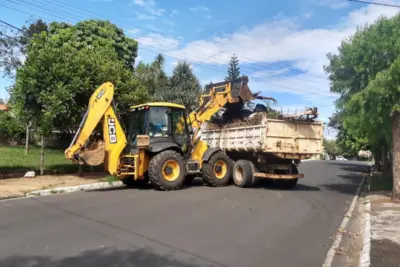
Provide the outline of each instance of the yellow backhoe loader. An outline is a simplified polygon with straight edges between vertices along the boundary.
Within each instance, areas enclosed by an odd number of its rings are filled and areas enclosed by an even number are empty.
[[[172,103],[159,102],[142,104],[131,107],[129,125],[125,125],[128,131],[124,132],[113,105],[114,86],[109,81],[100,86],[90,98],[88,109],[69,147],[65,152],[66,158],[80,164],[97,165],[103,161],[105,171],[120,178],[127,185],[150,182],[161,190],[176,190],[181,188],[186,180],[192,179],[197,175],[201,175],[206,183],[213,186],[224,186],[228,184],[232,173],[232,161],[224,152],[217,148],[209,148],[207,144],[199,139],[202,129],[202,125],[222,108],[236,107],[247,101],[257,99],[257,94],[252,94],[248,86],[248,78],[244,76],[232,82],[224,82],[207,85],[205,89],[206,93],[200,96],[200,106],[189,115],[184,106]],[[94,145],[88,142],[100,120],[103,124],[103,141]]]

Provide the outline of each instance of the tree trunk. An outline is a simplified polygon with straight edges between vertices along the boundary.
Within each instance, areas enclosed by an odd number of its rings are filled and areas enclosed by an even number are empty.
[[[393,147],[392,162],[393,184],[393,199],[400,200],[400,112],[397,112],[393,114],[392,121],[392,143]]]
[[[26,131],[25,146],[25,155],[28,155],[29,151],[29,147],[30,131],[30,127],[31,125],[29,121],[26,125]]]
[[[382,145],[381,148],[381,170],[384,178],[385,176],[386,178],[387,172],[387,159],[385,146]]]
[[[375,166],[375,170],[377,171],[381,171],[380,168],[380,163],[381,159],[380,158],[380,154],[378,150],[374,151]]]
[[[40,159],[40,175],[43,175],[44,173],[45,168],[44,163],[44,156],[45,140],[43,133],[41,136],[41,142]]]
[[[83,176],[83,167],[80,163],[78,166],[79,166],[78,169],[78,174],[79,176]]]

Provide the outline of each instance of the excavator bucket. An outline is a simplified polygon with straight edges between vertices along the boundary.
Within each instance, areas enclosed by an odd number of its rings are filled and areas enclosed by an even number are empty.
[[[231,94],[232,98],[240,97],[241,101],[245,102],[248,101],[255,100],[256,98],[249,88],[248,85],[248,81],[249,81],[247,76],[244,76],[232,82]]]
[[[104,162],[105,152],[105,148],[104,144],[102,140],[99,140],[92,142],[87,146],[83,149],[80,152],[78,157],[80,161],[86,165],[93,166],[97,166],[103,163]]]

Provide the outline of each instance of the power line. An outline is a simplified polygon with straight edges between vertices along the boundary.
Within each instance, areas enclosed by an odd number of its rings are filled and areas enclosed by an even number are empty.
[[[22,32],[22,29],[19,28],[6,22],[2,20],[0,20],[0,23],[2,23],[12,28]]]
[[[252,78],[253,80],[258,81],[269,86],[274,86],[279,87],[285,89],[289,91],[294,91],[302,93],[307,93],[321,95],[325,95],[327,94],[322,94],[318,92],[309,90],[308,92],[306,91],[297,89],[292,87],[288,87],[288,85],[283,82],[278,83],[268,82],[268,83],[260,79],[254,78]],[[222,71],[213,65],[209,64],[194,63],[192,64],[197,65],[210,69],[212,69],[225,73],[225,71]],[[54,14],[61,14],[58,12],[54,12],[54,10],[49,10],[48,8],[44,10],[50,11],[48,12],[43,12],[45,13],[58,17],[60,17]],[[155,51],[147,48],[143,48],[141,49],[146,50],[155,53],[159,53],[159,51]],[[172,58],[179,61],[183,59],[175,57],[167,55],[166,54],[167,57]],[[11,0],[6,0],[8,1],[18,5],[18,4],[22,4],[21,3],[17,3]],[[27,14],[34,15],[29,13],[28,13],[14,8],[14,10],[20,11]],[[80,18],[77,18],[73,16],[67,16],[74,19],[80,20]],[[37,5],[33,5],[38,9],[41,10],[41,7]],[[25,3],[24,2],[24,6],[30,7],[29,4]],[[196,57],[192,55],[189,56],[197,58]],[[7,7],[9,6],[4,6]],[[206,66],[209,65],[211,66]]]
[[[44,0],[37,0],[46,3],[45,8],[42,3],[41,7],[49,12],[48,6],[52,4],[54,9],[54,5],[57,5],[57,11],[52,10],[55,13],[60,14],[59,12],[60,7],[63,9],[61,14],[65,14],[65,11],[69,12],[71,10],[75,17],[78,9],[70,5],[65,4],[61,3],[54,3],[50,1]],[[298,84],[293,80],[301,80],[309,82],[318,82],[299,78],[301,77],[291,77],[285,79],[287,80],[281,83],[286,83],[295,86]],[[197,56],[190,55],[188,58],[196,58],[201,61],[205,61],[212,62],[219,65],[226,63],[224,62],[218,61],[214,59],[210,58],[204,59],[206,58],[201,58]],[[159,38],[152,36],[151,38],[157,41],[168,44],[176,45],[176,44],[167,40],[160,40]],[[153,32],[165,37],[166,35],[157,31],[151,30],[145,28],[137,27],[138,29],[142,29],[151,32]],[[87,15],[88,17],[88,13],[92,14],[96,14],[96,13],[89,11],[86,13],[79,11],[78,13],[85,15],[85,19]],[[252,71],[260,71],[249,67],[242,66],[242,69],[248,69]],[[282,77],[274,73],[270,73],[269,76],[278,78]],[[151,46],[155,48],[159,48],[157,46],[153,45],[146,44],[145,46]],[[248,59],[241,57],[248,61],[254,61],[256,60]],[[62,6],[72,7],[74,9],[67,8]],[[76,18],[69,15],[66,16],[76,19]],[[41,4],[37,2],[36,7],[37,7]],[[164,53],[168,53],[170,51],[163,51]],[[276,69],[282,70],[278,66]],[[12,0],[6,0],[9,1],[16,3]],[[139,36],[131,35],[136,38]],[[272,68],[272,65],[267,67]],[[26,1],[24,1],[24,2],[26,6]],[[320,90],[315,88],[313,89]],[[102,17],[104,16],[98,15]],[[126,31],[128,32],[128,28]]]
[[[389,7],[400,8],[400,5],[388,4],[384,3],[372,2],[368,1],[356,0],[347,0],[351,2],[356,2],[361,3],[374,5],[383,6]]]
[[[90,14],[96,17],[104,18],[105,16],[101,14],[88,10],[84,9],[81,10],[69,4],[59,2],[55,2],[47,0],[37,0],[45,3],[47,8],[50,5],[57,6],[57,9],[62,9],[64,15],[65,9],[69,11],[74,15],[77,13],[83,14],[85,18]],[[246,58],[240,55],[239,59],[241,58],[248,62],[254,62],[259,65],[266,67],[266,68],[280,70],[286,67],[271,66],[254,59]],[[151,29],[143,27],[135,26],[135,28],[154,33],[164,37],[168,37],[164,33]],[[167,40],[160,40],[159,38],[152,36],[153,39],[157,39],[164,43],[175,45],[176,44]],[[296,79],[309,82],[313,82],[318,83],[318,82],[306,79],[299,77],[295,77],[291,80],[296,80]],[[297,68],[293,68],[291,65],[289,68],[294,72],[303,74],[304,73]],[[307,74],[319,78],[321,77],[311,74]],[[269,76],[273,76],[280,77],[279,76],[272,74]],[[125,24],[120,22],[120,26]],[[210,58],[207,58],[207,61],[210,61]],[[221,62],[216,62],[217,64],[221,64]],[[113,21],[119,21],[114,19],[113,19]],[[250,70],[252,68],[246,67]],[[82,11],[87,11],[85,12]],[[199,57],[194,57],[197,58]],[[257,71],[259,70],[254,70]]]

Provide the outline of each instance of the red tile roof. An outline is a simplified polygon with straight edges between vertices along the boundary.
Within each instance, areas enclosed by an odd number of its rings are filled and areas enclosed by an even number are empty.
[[[0,111],[7,111],[11,108],[5,104],[0,104]]]

